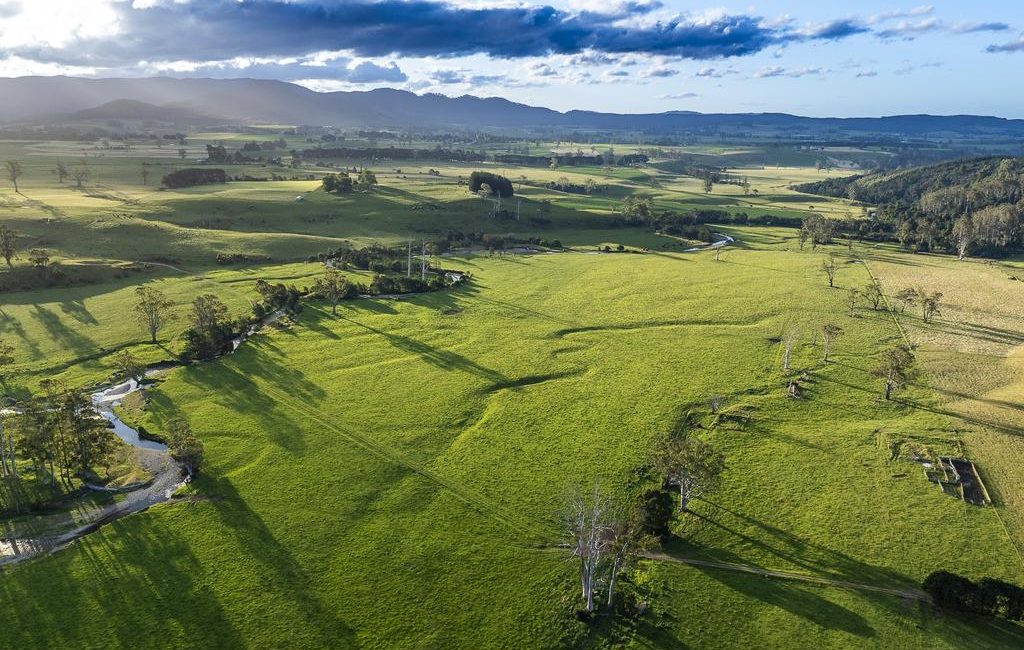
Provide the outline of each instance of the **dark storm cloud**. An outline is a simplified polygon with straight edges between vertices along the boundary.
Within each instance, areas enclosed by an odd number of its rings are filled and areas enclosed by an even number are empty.
[[[867,30],[852,21],[839,21],[799,33],[784,27],[766,25],[759,16],[725,15],[700,19],[681,17],[639,25],[621,21],[644,16],[661,5],[657,3],[627,3],[607,12],[570,12],[547,6],[468,8],[427,0],[343,0],[332,2],[298,2],[212,0],[201,2],[164,4],[144,9],[133,9],[129,3],[119,3],[120,34],[80,41],[68,49],[24,48],[7,52],[32,59],[79,65],[115,66],[138,60],[217,61],[249,56],[270,57],[298,56],[312,52],[346,50],[363,57],[400,56],[450,57],[477,54],[508,58],[587,53],[619,54],[638,53],[693,59],[752,55],[770,46],[791,41],[843,38]]]

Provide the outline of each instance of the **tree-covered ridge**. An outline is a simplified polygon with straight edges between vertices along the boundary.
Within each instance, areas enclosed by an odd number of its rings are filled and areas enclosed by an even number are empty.
[[[917,203],[928,193],[942,189],[959,187],[973,194],[979,208],[996,203],[1019,202],[1024,181],[1024,157],[985,157],[947,162],[932,165],[830,179],[794,186],[797,190],[809,193],[843,197],[875,204],[896,203],[906,205]]]
[[[796,190],[820,195],[835,196],[877,205],[876,220],[905,245],[913,243],[920,249],[946,248],[962,256],[969,251],[990,253],[1022,245],[1021,215],[1024,210],[1024,157],[984,157],[879,173],[830,179],[793,186]]]

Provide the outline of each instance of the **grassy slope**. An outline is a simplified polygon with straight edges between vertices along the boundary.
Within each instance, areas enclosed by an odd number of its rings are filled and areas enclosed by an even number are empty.
[[[1021,566],[992,509],[970,508],[937,492],[911,463],[891,459],[891,441],[921,434],[953,444],[948,418],[910,405],[930,405],[930,391],[914,388],[900,405],[878,403],[876,381],[864,374],[877,350],[896,336],[893,323],[878,312],[846,317],[843,292],[827,289],[816,270],[820,256],[779,250],[786,243],[757,230],[764,243],[728,253],[718,264],[706,256],[563,255],[469,261],[478,280],[464,291],[401,302],[354,302],[336,319],[312,307],[293,328],[261,338],[238,355],[214,364],[178,370],[151,397],[152,427],[173,414],[185,414],[207,444],[208,471],[198,487],[208,501],[160,507],[117,523],[59,555],[14,570],[0,583],[2,646],[239,645],[309,647],[548,647],[583,642],[581,628],[569,619],[574,571],[561,551],[536,547],[559,539],[555,516],[566,487],[599,479],[607,485],[626,485],[649,440],[688,405],[720,392],[755,410],[753,424],[706,433],[727,452],[730,466],[723,489],[698,507],[672,552],[893,585],[910,585],[935,567],[1022,580]],[[967,628],[884,597],[779,583],[721,571],[658,564],[657,625],[636,630],[635,644],[661,647],[808,644],[853,647],[955,647],[970,639],[989,648],[1021,642],[1014,628]],[[785,398],[778,346],[767,340],[791,322],[805,331],[796,367],[815,367],[809,333],[827,319],[848,328],[833,365],[814,371],[806,402]],[[845,264],[839,284],[864,284],[864,268]]]
[[[944,292],[942,315],[926,325],[915,312],[899,316],[912,341],[921,346],[920,355],[924,372],[919,381],[937,393],[939,408],[953,417],[955,425],[963,433],[969,454],[975,460],[1009,530],[1024,553],[1024,476],[1019,460],[1024,454],[1024,409],[1024,333],[1020,328],[1024,287],[1016,278],[1024,276],[1020,260],[997,263],[969,260],[959,262],[947,256],[897,254],[887,247],[872,252],[872,268],[890,293],[908,286]]]

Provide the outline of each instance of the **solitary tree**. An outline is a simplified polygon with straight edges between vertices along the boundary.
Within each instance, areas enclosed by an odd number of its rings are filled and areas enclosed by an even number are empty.
[[[13,184],[15,192],[20,193],[18,186],[18,180],[23,174],[23,169],[21,163],[13,160],[7,160],[5,163],[5,169],[7,177]]]
[[[146,286],[140,286],[135,289],[137,302],[134,308],[137,318],[149,333],[153,344],[157,344],[157,334],[169,316],[173,304],[160,290]]]
[[[150,171],[148,163],[144,162],[141,165],[141,175],[144,186],[148,184],[148,179]]]
[[[827,277],[830,288],[834,287],[834,280],[838,269],[838,265],[834,254],[830,254],[829,257],[824,260],[821,265],[821,270]]]
[[[795,325],[791,325],[786,328],[783,338],[784,348],[783,371],[789,371],[790,367],[792,348],[799,337],[799,330]]]
[[[829,357],[833,343],[844,334],[843,328],[838,325],[831,323],[827,323],[822,327],[823,345],[823,363],[828,363]]]
[[[679,494],[679,511],[686,511],[688,504],[692,499],[705,493],[716,485],[725,466],[724,456],[710,445],[695,437],[684,432],[667,436],[661,440],[655,451],[655,465],[668,483],[675,486]]]
[[[883,300],[884,295],[880,285],[877,281],[872,280],[864,287],[863,294],[866,299],[871,305],[873,310],[878,310]]]
[[[929,293],[921,289],[917,289],[918,296],[919,295],[923,321],[927,324],[935,315],[941,315],[941,300],[944,295],[940,292],[933,292]]]
[[[72,178],[75,180],[77,188],[82,188],[84,183],[88,181],[90,177],[90,172],[89,168],[85,166],[75,168],[72,172]]]
[[[324,276],[316,281],[315,289],[332,305],[332,314],[336,314],[336,308],[339,301],[344,298],[348,297],[353,288],[350,282],[336,269],[332,267],[328,267]]]
[[[186,158],[188,152],[185,148],[182,148],[178,149],[178,154],[180,159],[183,160]]]
[[[59,183],[63,184],[65,179],[70,175],[67,168],[61,161],[57,161],[54,168],[54,172],[58,179]]]
[[[173,458],[181,463],[190,477],[198,472],[203,460],[204,448],[202,443],[195,435],[188,423],[181,419],[175,419],[168,423],[167,429],[168,447]]]
[[[359,174],[358,179],[358,183],[361,189],[366,192],[372,191],[373,187],[377,186],[378,182],[374,172],[368,169],[363,169]]]
[[[44,249],[37,249],[39,248],[30,250],[28,257],[29,262],[40,272],[44,272],[50,261],[49,253]]]
[[[918,297],[918,292],[913,288],[908,287],[900,290],[895,294],[894,298],[901,303],[901,313],[904,313],[908,307],[913,308],[916,304]]]
[[[850,287],[848,294],[849,314],[851,317],[855,315],[856,308],[859,300],[860,292],[856,288]]]
[[[0,253],[4,258],[9,267],[13,266],[11,260],[16,251],[16,233],[5,225],[0,226]]]
[[[914,362],[914,355],[906,345],[900,345],[887,349],[883,354],[882,359],[874,374],[884,379],[884,399],[889,400],[893,392],[903,387],[910,376]]]

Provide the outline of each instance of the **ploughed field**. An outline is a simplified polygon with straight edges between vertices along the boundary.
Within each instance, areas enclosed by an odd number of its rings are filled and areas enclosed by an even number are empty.
[[[666,548],[670,556],[737,563],[887,587],[912,589],[933,569],[1024,580],[1020,559],[994,508],[976,508],[942,494],[900,450],[919,441],[941,452],[957,445],[952,416],[941,413],[928,386],[913,386],[887,404],[872,370],[879,352],[901,336],[888,313],[861,308],[851,317],[843,288],[830,289],[819,271],[821,252],[788,250],[787,230],[729,229],[739,242],[716,262],[711,254],[546,254],[457,260],[475,276],[465,288],[399,300],[358,300],[341,304],[335,317],[327,306],[310,303],[294,323],[256,337],[230,358],[174,370],[148,397],[142,424],[156,431],[170,418],[185,416],[206,445],[206,464],[190,502],[158,506],[103,528],[60,553],[6,571],[0,584],[0,645],[7,647],[211,646],[298,647],[552,647],[602,644],[614,638],[642,647],[781,645],[860,647],[1004,647],[1022,642],[1017,628],[936,618],[929,607],[896,596],[772,579],[718,568],[646,561],[636,579],[650,596],[651,610],[638,624],[586,626],[572,618],[578,580],[563,543],[559,514],[569,490],[598,481],[610,491],[637,491],[651,441],[689,409],[706,415],[709,395],[726,395],[726,417],[700,434],[727,454],[723,486],[694,504]],[[792,367],[807,370],[800,401],[787,396],[779,337],[792,328],[800,330]],[[820,365],[820,326],[829,321],[846,329],[827,366]],[[865,266],[841,255],[837,286],[862,286],[869,280]]]

